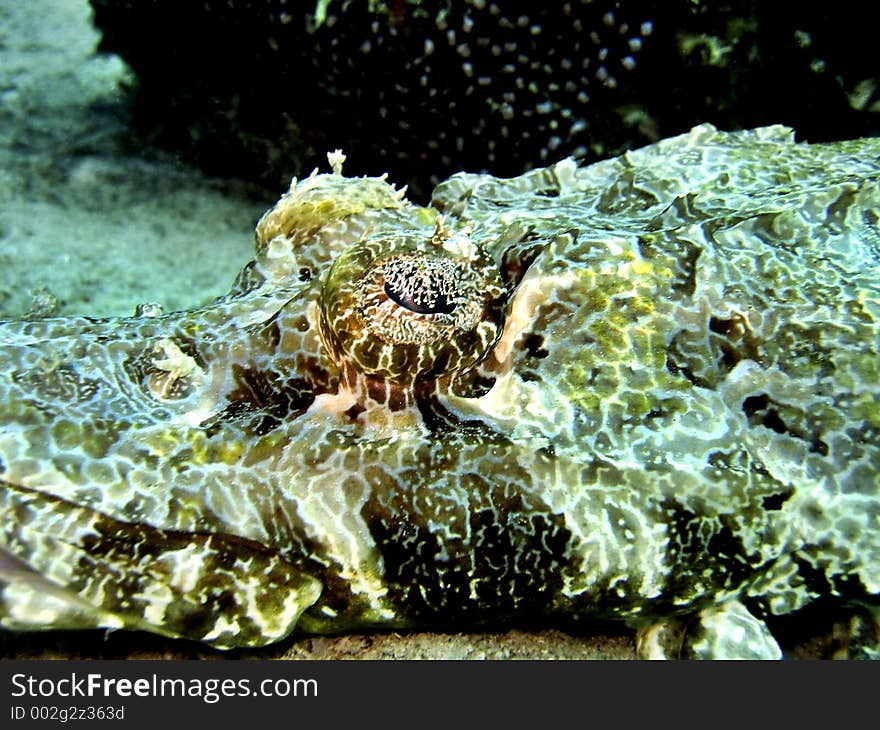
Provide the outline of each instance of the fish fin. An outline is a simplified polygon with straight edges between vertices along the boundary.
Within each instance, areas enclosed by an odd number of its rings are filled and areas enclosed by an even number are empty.
[[[865,659],[880,660],[880,605],[863,601],[858,601],[851,604],[848,608],[846,617],[835,623],[832,639],[833,643],[831,654],[834,659]]]
[[[126,522],[40,491],[0,482],[0,625],[15,629],[101,627],[142,629],[170,636],[198,640],[223,648],[269,644],[292,632],[301,614],[320,597],[322,582],[255,541],[229,534],[164,530],[145,523]]]
[[[743,604],[735,599],[722,604],[705,608],[692,617],[665,620],[640,629],[637,636],[637,651],[640,658],[647,659],[730,659],[769,660],[782,658],[782,651],[765,624],[749,612]]]

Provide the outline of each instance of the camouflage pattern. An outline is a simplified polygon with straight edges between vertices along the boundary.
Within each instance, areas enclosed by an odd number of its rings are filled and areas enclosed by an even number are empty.
[[[340,155],[331,155],[332,172],[297,181],[257,226],[256,258],[243,269],[229,294],[193,311],[165,314],[151,306],[123,319],[60,318],[0,323],[0,623],[13,630],[83,627],[137,628],[225,647],[262,645],[296,631],[335,632],[367,627],[444,627],[529,616],[619,619],[639,628],[642,656],[778,658],[781,650],[763,621],[825,599],[860,607],[850,655],[875,655],[880,581],[880,332],[880,139],[801,145],[782,126],[724,135],[706,124],[686,134],[585,168],[568,159],[510,180],[459,173],[437,187],[429,208],[414,205],[383,178],[345,178]]]

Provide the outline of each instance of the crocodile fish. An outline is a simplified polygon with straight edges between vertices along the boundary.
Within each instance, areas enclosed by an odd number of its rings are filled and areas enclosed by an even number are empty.
[[[0,323],[0,621],[7,630],[127,628],[202,641],[220,648],[269,644],[297,631],[310,633],[473,625],[530,618],[611,619],[636,627],[641,656],[777,658],[782,651],[766,620],[822,601],[850,612],[849,655],[877,655],[880,587],[880,138],[805,145],[780,126],[727,134],[704,124],[683,135],[582,168],[571,158],[508,180],[460,172],[436,187],[429,206],[416,205],[383,177],[343,176],[341,154],[330,154],[331,170],[294,183],[257,224],[255,254],[227,294],[194,310],[170,313],[145,305],[127,318],[44,318]]]

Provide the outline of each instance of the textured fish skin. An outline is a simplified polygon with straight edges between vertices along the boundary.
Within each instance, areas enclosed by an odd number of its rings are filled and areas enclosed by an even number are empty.
[[[582,168],[569,159],[509,180],[459,173],[436,188],[430,207],[416,207],[382,178],[345,178],[339,156],[330,156],[334,171],[297,181],[257,226],[256,253],[228,295],[192,311],[163,314],[146,308],[130,319],[53,318],[0,324],[0,622],[11,630],[100,627],[137,628],[226,647],[269,644],[293,632],[338,632],[358,628],[441,627],[538,616],[617,618],[639,628],[642,656],[778,658],[781,650],[762,620],[829,599],[858,606],[849,655],[875,656],[880,585],[880,408],[880,230],[880,139],[806,146],[781,126],[725,135],[706,125],[638,151]]]

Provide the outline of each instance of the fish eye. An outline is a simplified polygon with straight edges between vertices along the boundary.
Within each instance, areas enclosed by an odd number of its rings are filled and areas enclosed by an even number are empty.
[[[500,335],[503,324],[506,293],[497,268],[488,255],[480,252],[470,258],[448,252],[432,240],[411,236],[385,236],[356,244],[341,255],[330,269],[319,299],[320,332],[327,351],[342,367],[404,383],[433,378],[472,367],[487,354]]]
[[[417,272],[386,275],[384,286],[385,294],[398,305],[418,314],[452,314],[455,308],[454,294],[455,278],[441,266],[436,266],[434,261],[429,259],[422,263],[421,270]]]

